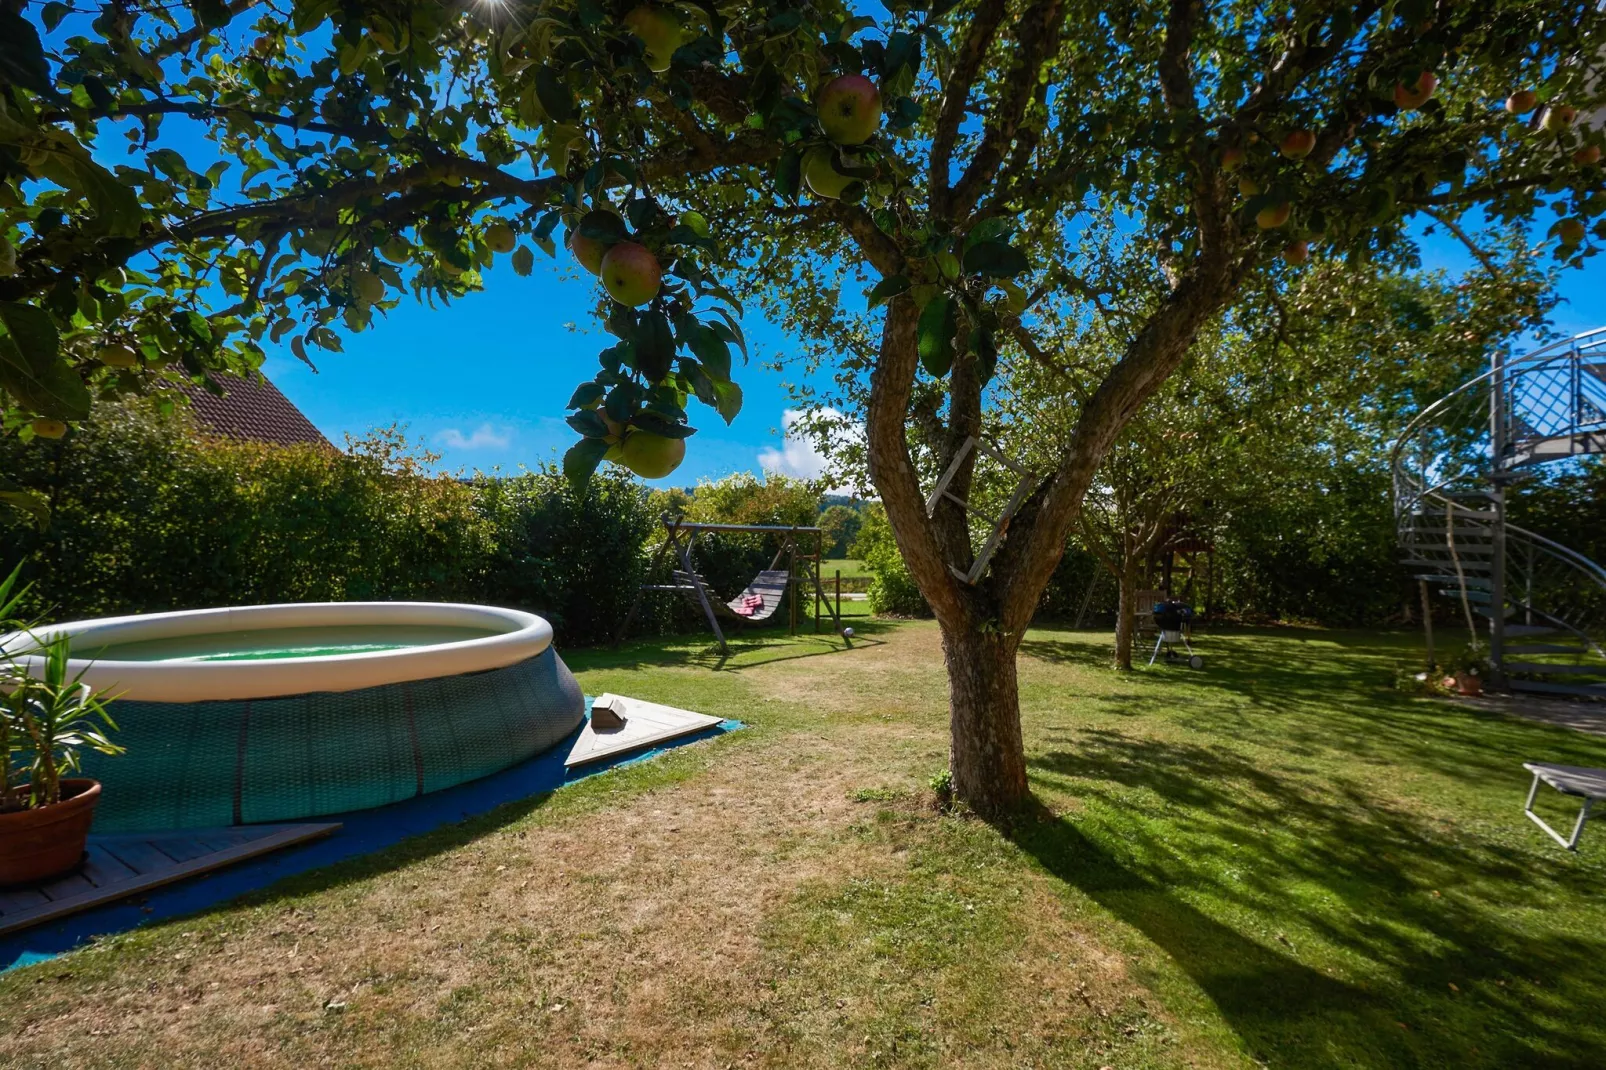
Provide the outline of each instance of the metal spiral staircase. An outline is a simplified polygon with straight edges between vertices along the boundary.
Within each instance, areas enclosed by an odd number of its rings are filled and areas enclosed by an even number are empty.
[[[1606,452],[1606,327],[1509,359],[1496,355],[1491,370],[1424,409],[1400,437],[1391,456],[1399,542],[1427,597],[1430,590],[1469,609],[1480,639],[1487,639],[1492,682],[1516,690],[1606,697],[1606,569],[1573,550],[1506,521],[1507,489],[1542,466]]]

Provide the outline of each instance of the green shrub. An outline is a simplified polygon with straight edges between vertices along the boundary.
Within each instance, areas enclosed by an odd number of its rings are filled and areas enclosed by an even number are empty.
[[[310,446],[287,448],[198,438],[184,413],[165,415],[144,404],[108,405],[62,442],[21,444],[13,437],[0,439],[0,470],[51,499],[53,520],[41,531],[16,512],[0,513],[0,570],[22,561],[40,613],[52,619],[274,602],[406,599],[485,602],[528,609],[551,619],[562,643],[606,641],[634,597],[644,571],[643,548],[656,524],[642,486],[620,471],[603,471],[581,498],[551,466],[512,479],[460,479],[430,472],[431,456],[411,446],[396,429],[374,432],[343,453]],[[677,622],[670,608],[649,606],[637,633],[659,631]]]
[[[816,525],[821,493],[809,482],[771,473],[761,477],[742,471],[716,481],[701,481],[684,504],[683,518],[691,522],[808,527]],[[748,585],[759,571],[770,567],[781,544],[778,534],[705,532],[695,538],[694,561],[702,575],[722,598],[731,599]],[[812,541],[799,541],[799,552],[813,552]],[[776,567],[785,569],[788,563],[783,557]]]
[[[883,506],[873,502],[865,508],[862,526],[850,551],[853,556],[862,560],[872,575],[868,600],[872,612],[879,615],[914,616],[930,616],[930,609],[911,576],[897,546]]]

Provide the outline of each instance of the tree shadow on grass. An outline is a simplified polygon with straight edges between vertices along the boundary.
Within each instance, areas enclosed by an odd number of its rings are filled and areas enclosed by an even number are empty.
[[[1044,867],[1153,941],[1206,992],[1255,1058],[1275,1067],[1532,1066],[1599,1068],[1606,1041],[1598,1016],[1582,1016],[1606,982],[1606,942],[1597,935],[1563,935],[1522,917],[1512,908],[1538,905],[1535,895],[1586,900],[1597,893],[1594,869],[1558,855],[1514,857],[1502,844],[1456,837],[1406,812],[1381,805],[1353,784],[1277,774],[1225,749],[1140,738],[1103,730],[1083,733],[1076,751],[1052,750],[1031,759],[1039,791],[1070,790],[1082,800],[1103,802],[1113,819],[1077,824],[1044,811],[1012,834]],[[1219,917],[1255,919],[1235,928],[1201,912],[1207,900]]]

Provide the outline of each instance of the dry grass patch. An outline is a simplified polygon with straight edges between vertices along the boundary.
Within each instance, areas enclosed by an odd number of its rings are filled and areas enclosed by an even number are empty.
[[[1048,1035],[1083,1036],[1126,998],[1102,994],[1123,984],[1117,960],[1086,953],[1087,937],[1066,927],[1035,878],[1000,859],[988,864],[998,878],[972,888],[959,874],[931,877],[928,860],[957,826],[916,801],[913,789],[942,740],[940,716],[853,724],[795,703],[802,660],[731,673],[761,728],[670,756],[694,769],[660,784],[647,773],[613,775],[558,794],[592,795],[587,805],[527,808],[488,822],[483,831],[366,875],[304,878],[241,905],[125,938],[13,976],[0,986],[0,1064],[98,1066],[338,1065],[343,1066],[832,1066],[872,1057],[923,1066],[942,1053],[990,1052],[978,1065],[1011,1065],[1010,1050],[1051,1051]],[[945,941],[950,949],[924,965],[904,956],[902,938],[864,945],[835,930],[844,897],[892,903],[922,944]],[[921,1044],[882,1050],[857,1038],[890,1035],[892,1008],[909,1008]],[[994,993],[1029,983],[1034,993],[983,1014]],[[1018,960],[1046,939],[1058,949],[1028,967]],[[1029,893],[1031,926],[1009,920]],[[889,647],[858,650],[886,665]],[[875,804],[858,801],[867,785],[881,790]],[[966,976],[957,962],[997,966]],[[1077,997],[1077,984],[1100,994],[1096,1003]],[[855,1012],[834,1020],[836,999]],[[963,834],[997,840],[981,827]]]

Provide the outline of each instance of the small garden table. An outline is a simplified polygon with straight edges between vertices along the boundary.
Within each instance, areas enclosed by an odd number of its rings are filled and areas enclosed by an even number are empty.
[[[1575,851],[1594,802],[1606,798],[1606,770],[1534,762],[1524,764],[1524,768],[1535,775],[1523,811],[1538,825],[1562,846]],[[1533,805],[1541,781],[1563,794],[1583,798],[1582,808],[1570,838],[1564,838],[1534,812]]]

